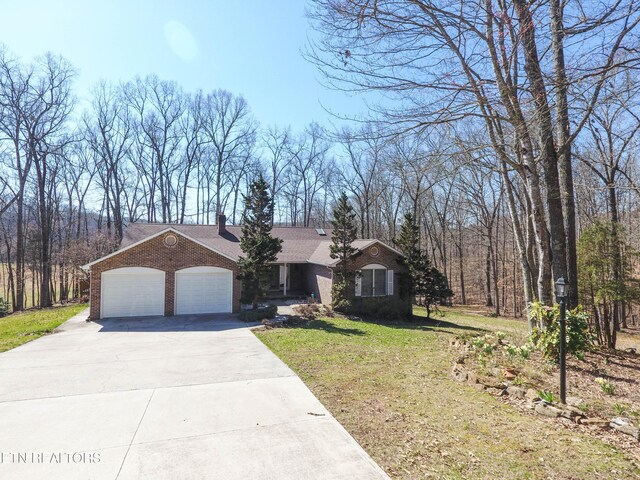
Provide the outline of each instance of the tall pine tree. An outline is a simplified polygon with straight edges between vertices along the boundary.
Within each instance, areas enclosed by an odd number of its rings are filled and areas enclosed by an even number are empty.
[[[334,271],[335,279],[332,285],[332,307],[337,310],[348,308],[350,303],[348,291],[355,288],[355,274],[350,267],[353,256],[359,251],[351,245],[357,237],[356,215],[344,191],[338,199],[338,201],[333,211],[333,217],[331,224],[333,228],[332,239],[332,243],[330,246],[330,257],[338,261]]]
[[[427,255],[420,247],[419,229],[411,213],[406,213],[398,235],[394,242],[404,255],[410,278],[410,295],[426,308],[427,318],[429,318],[434,305],[440,304],[452,297],[453,293],[449,287],[447,279],[436,267],[432,266]]]
[[[240,247],[245,256],[238,259],[239,274],[238,278],[242,283],[242,303],[252,303],[253,309],[257,309],[258,301],[263,296],[267,286],[269,272],[273,262],[277,260],[277,255],[282,249],[282,240],[271,236],[271,223],[274,206],[269,191],[269,186],[261,175],[257,180],[251,183],[248,196],[243,195],[244,209],[242,217],[242,237],[240,241]]]
[[[411,212],[407,212],[401,225],[398,235],[394,240],[394,243],[405,256],[404,261],[408,271],[408,288],[411,298],[415,297],[417,287],[420,281],[420,272],[424,267],[425,257],[420,247],[420,237],[419,228],[416,223]]]

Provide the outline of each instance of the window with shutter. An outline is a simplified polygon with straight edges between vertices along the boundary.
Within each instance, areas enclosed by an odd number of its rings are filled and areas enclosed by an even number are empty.
[[[388,278],[387,269],[380,265],[366,265],[360,273],[360,296],[366,297],[379,296],[386,296],[388,288]]]

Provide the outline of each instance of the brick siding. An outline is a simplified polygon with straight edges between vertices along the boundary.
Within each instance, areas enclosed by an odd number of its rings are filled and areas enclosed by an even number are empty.
[[[177,233],[178,241],[177,246],[170,248],[164,245],[164,237],[169,233],[165,233],[155,237],[95,264],[91,266],[90,319],[100,319],[101,272],[123,267],[146,267],[158,269],[166,272],[165,289],[165,315],[170,316],[174,314],[175,272],[184,268],[200,266],[210,266],[224,268],[233,271],[233,312],[239,311],[240,307],[241,284],[237,279],[238,270],[236,262],[212,251],[200,245]]]
[[[375,256],[371,255],[372,246],[368,247],[359,255],[355,258],[351,265],[354,270],[360,270],[367,265],[372,264],[378,264],[383,266],[388,270],[394,270],[394,291],[393,296],[398,297],[398,290],[397,274],[406,270],[405,266],[399,263],[399,257],[397,253],[377,242],[374,246],[378,248],[379,253]]]
[[[354,271],[360,270],[367,265],[374,264],[378,264],[383,266],[388,270],[394,270],[393,293],[391,297],[401,299],[400,279],[400,275],[407,271],[406,266],[399,262],[400,258],[397,253],[380,243],[372,245],[377,247],[379,252],[376,256],[372,255],[372,246],[368,247],[352,261],[351,265]],[[355,287],[350,292],[350,297],[355,298]],[[364,302],[371,297],[358,297]],[[409,298],[406,302],[410,302]],[[373,298],[381,298],[379,297],[372,297]]]
[[[400,279],[400,275],[406,272],[406,268],[403,264],[399,262],[400,258],[398,254],[392,250],[379,243],[375,243],[379,252],[377,256],[372,255],[371,246],[366,249],[354,258],[351,264],[352,268],[357,271],[370,264],[378,264],[383,266],[388,270],[394,270],[394,291],[391,297],[401,299]],[[307,272],[307,287],[309,291],[314,293],[319,302],[330,306],[332,299],[331,293],[332,279],[332,272],[331,268],[325,266],[314,264],[309,264]],[[350,289],[348,293],[351,298],[355,298],[355,287]],[[366,302],[368,297],[361,297],[363,302]],[[406,302],[411,302],[408,297]]]
[[[308,264],[306,270],[306,287],[310,295],[313,292],[317,302],[326,305],[331,305],[331,301],[332,273],[329,267],[316,264]]]

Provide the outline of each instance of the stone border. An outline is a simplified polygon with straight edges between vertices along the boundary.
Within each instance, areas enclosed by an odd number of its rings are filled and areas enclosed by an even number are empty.
[[[504,382],[493,384],[486,384],[479,381],[476,373],[466,369],[461,365],[464,361],[464,355],[454,363],[451,373],[454,380],[460,383],[465,383],[480,391],[486,391],[502,397],[511,397],[515,399],[526,401],[528,408],[532,409],[536,414],[550,418],[562,418],[567,419],[577,424],[596,426],[603,428],[610,428],[632,437],[640,443],[640,428],[629,419],[624,417],[614,417],[610,421],[596,417],[588,418],[578,407],[583,401],[576,397],[567,397],[567,405],[554,402],[549,402],[540,398],[537,391],[531,388],[526,389]]]

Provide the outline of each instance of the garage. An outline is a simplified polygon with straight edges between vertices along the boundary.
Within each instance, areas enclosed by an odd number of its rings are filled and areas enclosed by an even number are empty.
[[[183,269],[176,272],[175,314],[227,313],[232,312],[233,271],[217,267],[200,266]]]
[[[101,274],[101,318],[164,315],[165,303],[165,272],[154,268],[138,267],[124,267],[106,271]]]

